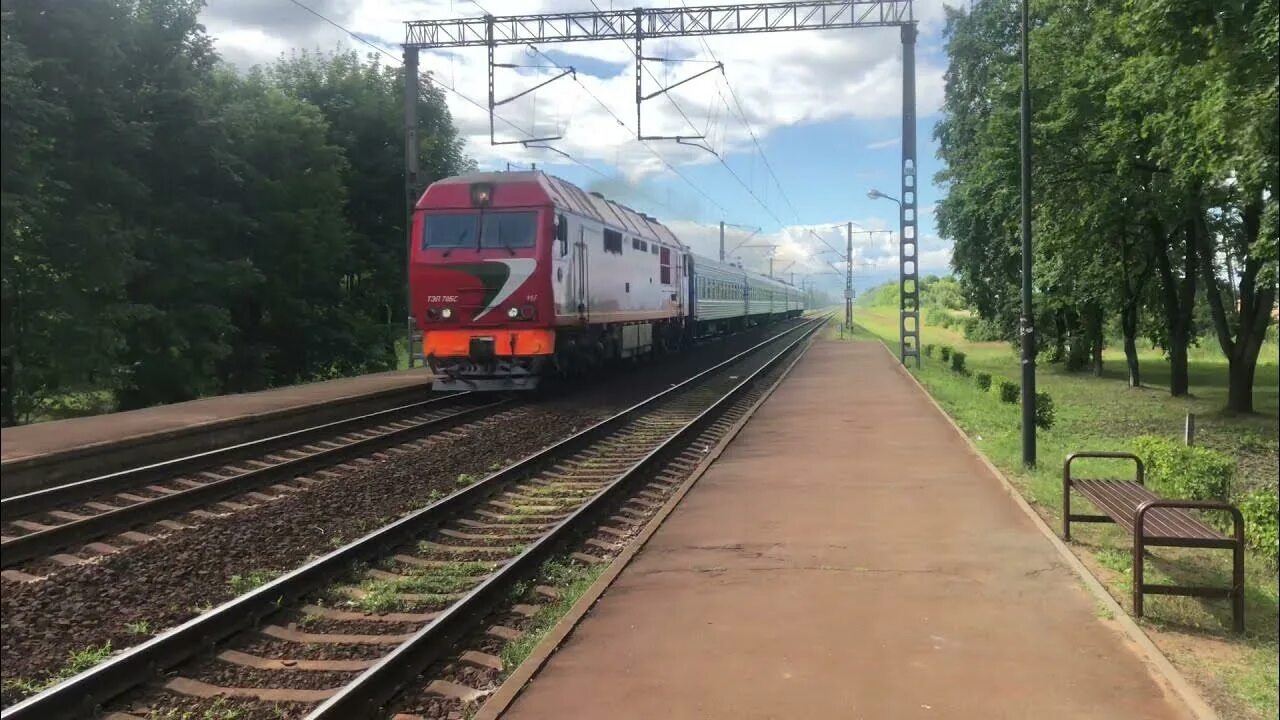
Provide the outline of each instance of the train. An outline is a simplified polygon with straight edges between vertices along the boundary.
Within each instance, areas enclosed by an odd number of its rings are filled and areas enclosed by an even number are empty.
[[[414,205],[409,254],[411,321],[421,335],[421,354],[435,376],[435,390],[532,390],[548,377],[570,377],[608,363],[678,351],[705,337],[739,332],[747,328],[803,314],[804,295],[788,283],[696,254],[659,220],[540,170],[476,173],[446,178],[429,185]]]

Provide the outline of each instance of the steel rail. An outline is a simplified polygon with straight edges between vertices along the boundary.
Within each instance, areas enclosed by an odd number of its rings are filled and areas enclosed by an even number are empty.
[[[0,499],[0,517],[6,519],[31,514],[124,488],[149,484],[185,473],[193,473],[244,459],[247,454],[263,455],[285,447],[294,446],[372,423],[379,419],[420,409],[425,410],[471,394],[466,391],[339,420],[154,463]]]
[[[318,468],[332,466],[350,458],[403,442],[415,435],[446,430],[511,402],[504,398],[390,431],[252,470],[151,499],[5,540],[0,546],[0,567],[8,568],[68,546],[165,518],[186,509],[213,502],[286,477],[296,477]]]
[[[346,720],[368,716],[400,692],[405,678],[415,677],[506,596],[508,589],[520,578],[535,570],[567,540],[582,530],[610,504],[618,493],[681,442],[696,435],[763,375],[822,326],[823,321],[813,321],[810,326],[758,368],[618,476],[516,557],[509,561],[439,615],[431,622],[307,715],[306,720]]]
[[[459,510],[479,504],[510,481],[518,479],[574,451],[684,389],[806,325],[799,325],[788,329],[615,414],[547,448],[530,455],[477,482],[393,522],[224,604],[112,657],[0,712],[0,720],[41,720],[51,717],[74,717],[92,713],[104,703],[197,654],[320,587],[329,580],[352,570],[357,563],[371,559],[421,535],[424,531],[457,515]],[[820,326],[826,317],[809,322],[809,334]],[[518,562],[527,555],[520,555],[512,563]]]

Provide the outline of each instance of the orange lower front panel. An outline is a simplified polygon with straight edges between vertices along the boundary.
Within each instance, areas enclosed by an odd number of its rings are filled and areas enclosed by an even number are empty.
[[[439,357],[467,357],[470,353],[471,339],[476,338],[492,339],[494,343],[494,354],[501,357],[551,355],[555,350],[555,331],[548,329],[502,329],[500,330],[429,330],[424,333],[423,346],[423,355]]]

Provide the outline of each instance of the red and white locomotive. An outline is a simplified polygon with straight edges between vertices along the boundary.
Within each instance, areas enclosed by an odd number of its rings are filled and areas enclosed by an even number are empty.
[[[415,322],[422,333],[422,354],[436,375],[435,389],[529,389],[547,374],[568,373],[615,359],[674,350],[700,336],[727,332],[802,313],[802,295],[791,285],[693,254],[659,221],[539,171],[482,173],[444,179],[429,186],[415,206],[410,261],[410,294]]]

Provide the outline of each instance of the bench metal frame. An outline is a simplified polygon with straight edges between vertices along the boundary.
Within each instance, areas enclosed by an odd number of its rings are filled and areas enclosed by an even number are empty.
[[[1144,617],[1144,594],[1173,595],[1228,599],[1232,601],[1233,631],[1244,632],[1244,523],[1242,514],[1236,506],[1222,501],[1171,500],[1157,498],[1141,502],[1133,511],[1133,544],[1132,551],[1133,573],[1133,610],[1135,617]],[[1182,586],[1144,583],[1146,548],[1152,546],[1228,549],[1233,552],[1232,584],[1230,588],[1199,586]],[[1158,508],[1223,511],[1230,513],[1233,523],[1233,536],[1215,538],[1148,537],[1144,532],[1147,513]],[[1132,453],[1084,451],[1068,454],[1063,467],[1063,539],[1071,541],[1071,522],[1115,523],[1116,519],[1109,515],[1075,514],[1071,513],[1071,490],[1073,486],[1071,467],[1074,460],[1083,458],[1132,460],[1135,465],[1135,482],[1145,488],[1145,468],[1140,458]]]

